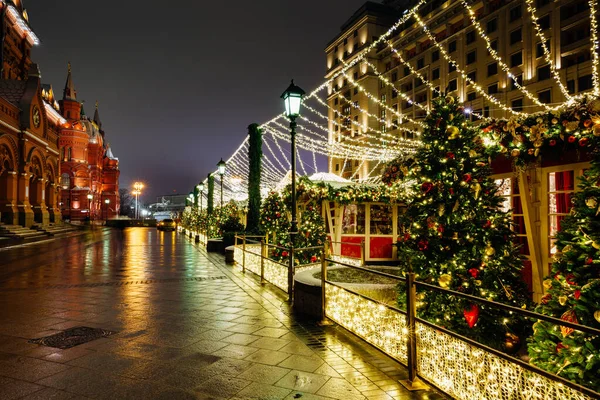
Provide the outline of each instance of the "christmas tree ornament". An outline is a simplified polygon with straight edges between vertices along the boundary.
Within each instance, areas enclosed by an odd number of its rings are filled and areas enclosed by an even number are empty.
[[[421,186],[421,190],[426,194],[427,194],[433,189],[434,185],[430,182],[424,182]]]
[[[598,206],[598,202],[596,198],[594,197],[590,197],[585,200],[585,204],[590,208],[594,209]]]
[[[485,249],[485,255],[489,257],[493,256],[496,252],[495,250],[491,245],[491,243],[488,243],[486,248]]]
[[[576,290],[575,290],[573,295],[576,300],[579,300],[581,295],[581,291],[578,289]]]
[[[573,323],[578,324],[578,322],[576,314],[574,310],[568,310],[561,316],[561,320]],[[575,329],[569,327],[563,326],[561,326],[561,334],[565,337],[566,337],[572,333]]]
[[[540,303],[544,305],[548,304],[552,297],[552,295],[550,294],[546,294],[541,298]]]
[[[560,305],[563,306],[566,304],[568,299],[567,296],[561,295],[563,296],[559,296],[558,299]]]
[[[481,185],[478,183],[473,183],[475,184],[471,185],[471,189],[474,193],[474,198],[477,199],[479,198],[479,195],[481,191]]]
[[[600,310],[596,310],[598,311],[595,311],[593,315],[595,320],[599,323],[600,323]]]
[[[570,142],[571,144],[575,142],[578,139],[574,136],[569,136],[567,140],[569,144]]]
[[[457,211],[459,209],[460,205],[459,200],[456,200],[456,201],[453,207],[452,211],[453,213]]]
[[[480,312],[478,305],[474,304],[468,309],[464,309],[463,312],[464,317],[469,327],[469,328],[473,328],[476,324],[478,320],[479,316],[479,310]]]
[[[478,277],[479,273],[479,269],[475,268],[472,268],[468,270],[468,271],[471,276],[476,279]]]
[[[444,288],[448,288],[452,280],[452,278],[450,274],[443,274],[439,276],[438,282],[439,286]]]
[[[421,251],[426,251],[429,247],[429,242],[426,240],[420,240],[418,243],[418,249]]]
[[[508,354],[515,354],[519,349],[521,345],[521,342],[520,337],[512,333],[508,332],[505,335],[504,348]]]
[[[511,156],[516,158],[517,157],[521,154],[520,150],[516,148],[512,150],[511,151]]]
[[[446,134],[448,135],[448,139],[450,140],[454,140],[459,138],[460,136],[460,131],[458,127],[454,126],[448,126],[446,130]]]
[[[585,138],[581,138],[578,143],[580,147],[586,147],[589,143],[589,138],[583,137]]]
[[[558,142],[554,139],[550,139],[552,140],[549,140],[549,145],[551,146],[555,146],[557,143]]]
[[[445,212],[445,204],[442,203],[438,205],[438,216],[443,216]]]

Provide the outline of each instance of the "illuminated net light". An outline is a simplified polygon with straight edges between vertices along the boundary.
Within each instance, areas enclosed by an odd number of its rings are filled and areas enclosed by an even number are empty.
[[[589,0],[590,14],[591,36],[591,49],[593,62],[592,71],[592,76],[594,89],[594,93],[596,96],[600,95],[600,85],[598,71],[600,61],[598,52],[599,50],[598,35],[597,31],[598,27],[596,14],[597,12],[597,0]]]

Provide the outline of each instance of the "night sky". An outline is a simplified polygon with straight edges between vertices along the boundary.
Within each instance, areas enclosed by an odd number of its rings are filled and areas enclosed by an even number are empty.
[[[312,0],[210,1],[186,0],[182,1],[132,0],[114,2],[91,0],[26,0],[25,4],[32,27],[43,43],[33,50],[32,59],[40,65],[43,83],[52,84],[58,98],[62,98],[68,60],[72,63],[73,77],[79,100],[85,100],[85,112],[92,117],[96,99],[100,104],[100,116],[114,155],[120,159],[121,187],[131,188],[132,181],[143,180],[147,185],[143,201],[152,203],[157,196],[175,192],[186,193],[216,167],[220,158],[227,159],[241,143],[247,133],[246,127],[252,122],[263,123],[283,110],[280,95],[287,87],[291,78],[308,92],[321,83],[325,72],[325,46],[339,31],[340,27],[365,0]]]

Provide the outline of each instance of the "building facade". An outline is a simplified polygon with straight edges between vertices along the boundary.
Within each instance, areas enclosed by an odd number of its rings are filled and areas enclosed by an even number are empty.
[[[72,221],[91,220],[103,220],[117,217],[120,211],[119,182],[119,161],[112,153],[111,149],[106,140],[100,117],[97,102],[93,118],[88,117],[85,113],[82,102],[78,101],[72,77],[72,71],[69,63],[67,78],[60,106],[61,114],[66,121],[61,128],[59,141],[61,172],[60,178],[61,194],[61,207],[63,219]]]
[[[59,161],[58,140],[60,127],[64,120],[54,107],[44,98],[39,67],[30,60],[31,48],[40,42],[29,26],[27,13],[20,0],[0,0],[0,18],[3,28],[0,32],[2,46],[0,80],[0,221],[5,224],[31,226],[35,223],[44,224],[60,221],[61,217],[58,200],[60,168]]]
[[[564,102],[565,95],[553,77],[553,72],[547,60],[551,59],[569,95],[592,90],[592,55],[590,43],[590,10],[587,0],[533,0],[538,25],[546,41],[547,57],[525,1],[513,0],[469,1],[470,7],[490,43],[514,79],[510,78],[499,61],[490,55],[487,42],[482,39],[461,1],[432,0],[421,6],[418,13],[431,35],[411,16],[387,38],[391,46],[384,42],[371,51],[365,62],[358,63],[336,78],[329,88],[329,122],[330,139],[342,142],[348,140],[370,142],[363,136],[366,131],[385,134],[392,140],[412,139],[411,133],[397,128],[407,125],[402,116],[415,120],[422,119],[433,98],[441,91],[458,96],[473,113],[485,117],[508,117],[507,107],[520,111],[534,112],[542,109],[536,102],[551,104]],[[327,79],[334,76],[403,16],[417,1],[389,0],[382,3],[367,2],[342,26],[341,31],[326,47]],[[376,165],[358,160],[330,159],[331,172],[349,178],[366,177]],[[533,98],[526,97],[516,84],[526,87]],[[378,74],[387,79],[396,90],[380,81]],[[378,103],[369,98],[365,92],[373,94]],[[471,80],[479,85],[483,91],[477,91]],[[448,58],[458,63],[458,69]],[[376,72],[368,64],[376,66]],[[354,83],[366,90],[360,90]],[[498,99],[496,104],[490,98]]]

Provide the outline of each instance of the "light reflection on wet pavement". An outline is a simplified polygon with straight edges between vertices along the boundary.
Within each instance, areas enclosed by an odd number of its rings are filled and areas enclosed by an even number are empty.
[[[98,228],[82,236],[0,250],[0,398],[57,399],[105,398],[112,399],[230,399],[339,398],[348,399],[442,399],[434,391],[406,392],[398,382],[406,373],[402,366],[338,328],[322,328],[292,316],[284,299],[275,289],[264,289],[253,276],[246,276],[224,263],[221,255],[209,254],[182,235],[148,228],[130,228],[123,231]],[[29,339],[51,335],[75,326],[107,329],[118,333],[65,350],[28,343]]]

